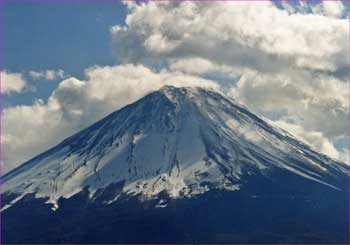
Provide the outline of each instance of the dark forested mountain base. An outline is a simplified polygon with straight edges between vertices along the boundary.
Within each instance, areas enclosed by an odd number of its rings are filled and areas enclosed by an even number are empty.
[[[345,243],[349,243],[349,228],[348,195],[343,191],[339,191],[312,181],[282,171],[273,174],[274,178],[266,178],[258,174],[245,177],[245,183],[240,191],[227,191],[213,190],[193,198],[173,199],[167,198],[166,194],[161,194],[157,200],[141,201],[135,197],[122,196],[115,202],[109,205],[103,204],[106,193],[93,201],[88,196],[88,191],[83,191],[69,199],[61,199],[59,203],[59,210],[51,211],[51,205],[45,203],[45,199],[35,199],[29,195],[2,213],[2,243],[184,243]],[[168,205],[163,208],[155,208],[161,198]],[[110,191],[120,188],[116,185],[111,187]],[[4,203],[10,201],[3,196]],[[10,199],[15,197],[6,197]]]

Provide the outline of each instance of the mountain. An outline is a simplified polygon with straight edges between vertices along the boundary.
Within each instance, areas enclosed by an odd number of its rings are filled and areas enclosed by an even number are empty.
[[[348,191],[349,167],[317,152],[284,131],[272,126],[233,100],[214,90],[199,88],[179,88],[167,86],[115,112],[32,159],[2,177],[2,226],[3,242],[10,243],[193,243],[221,242],[226,243],[345,243],[349,242],[348,230]]]

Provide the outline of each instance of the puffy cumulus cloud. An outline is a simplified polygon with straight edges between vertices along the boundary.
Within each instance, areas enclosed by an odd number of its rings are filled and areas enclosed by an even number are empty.
[[[45,104],[39,100],[30,106],[18,106],[4,109],[2,117],[2,125],[3,129],[1,137],[3,157],[2,155],[3,164],[2,169],[4,173],[22,163],[22,160],[27,159],[39,153],[61,140],[61,133],[66,136],[73,132],[70,128],[69,124],[63,120],[59,107],[51,98],[47,104]]]
[[[292,67],[333,72],[344,69],[348,63],[347,59],[348,39],[348,20],[331,18],[322,15],[310,14],[292,14],[285,10],[277,8],[272,2],[257,2],[253,4],[248,2],[217,2],[213,3],[187,2],[178,3],[151,2],[136,4],[128,4],[130,14],[126,18],[126,25],[122,27],[116,26],[111,28],[111,32],[117,57],[126,62],[164,58],[175,58],[198,57],[220,64],[244,68],[248,68],[263,72],[273,73],[287,70]]]
[[[1,93],[6,94],[14,93],[18,93],[22,92],[25,88],[27,83],[26,82],[26,81],[21,73],[12,73],[8,71],[5,70],[1,72]]]
[[[60,69],[58,70],[54,70],[36,71],[29,71],[28,73],[31,78],[36,80],[39,79],[51,80],[58,79],[63,79],[65,76],[64,71]]]
[[[175,71],[179,71],[190,74],[198,74],[198,75],[202,74],[221,73],[230,74],[234,75],[238,73],[238,71],[232,67],[224,65],[219,65],[212,62],[208,60],[200,58],[187,58],[183,59],[177,59],[170,62],[169,67],[171,70]]]
[[[126,105],[135,101],[150,92],[156,90],[165,85],[182,86],[206,86],[218,88],[217,84],[209,80],[184,74],[180,72],[171,72],[164,70],[157,72],[140,65],[120,65],[122,66],[92,67],[85,71],[86,79],[80,80],[73,77],[63,80],[53,92],[46,103],[39,99],[33,105],[12,107],[4,109],[2,119],[3,127],[2,144],[3,150],[4,172],[6,172],[23,162],[63,140],[63,139],[89,125],[106,115]]]
[[[349,104],[348,100],[349,96],[349,89],[348,84],[334,77],[305,71],[290,71],[292,73],[271,75],[258,73],[253,71],[246,73],[241,77],[236,86],[231,89],[230,94],[238,100],[240,100],[250,108],[263,114],[270,111],[284,111],[307,130],[322,132],[325,136],[331,139],[335,139],[346,134],[348,126]]]

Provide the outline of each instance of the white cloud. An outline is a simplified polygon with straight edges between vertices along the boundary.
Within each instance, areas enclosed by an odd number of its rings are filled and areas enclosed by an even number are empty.
[[[291,14],[284,10],[278,9],[272,2],[219,2],[211,3],[187,2],[177,3],[159,3],[153,2],[129,5],[129,14],[126,19],[126,27],[117,26],[110,28],[117,55],[121,61],[135,61],[165,58],[184,58],[195,57],[205,59],[215,63],[273,73],[277,71],[285,70],[291,67],[334,72],[345,67],[348,63],[347,59],[348,39],[348,25],[347,20],[330,18],[326,16],[307,14]]]
[[[338,18],[342,17],[345,11],[345,7],[342,2],[343,1],[323,1],[322,3],[317,6],[319,7],[315,9],[315,13],[319,13],[324,15],[336,18]]]
[[[25,89],[26,85],[26,81],[21,73],[12,73],[8,71],[5,70],[1,72],[1,93],[6,94],[15,93],[19,93],[23,91]]]
[[[208,74],[218,72],[229,74],[236,74],[238,71],[229,66],[215,64],[208,60],[200,58],[187,58],[183,59],[175,59],[169,66],[170,70],[177,71],[179,71],[190,74]]]
[[[41,79],[52,80],[59,79],[63,79],[65,75],[63,70],[59,69],[60,70],[54,70],[36,71],[29,71],[28,73],[31,78],[36,80]]]
[[[86,76],[86,80],[81,80],[74,78],[70,78],[63,80],[53,92],[46,103],[40,100],[29,106],[18,106],[4,109],[2,119],[3,127],[2,144],[3,150],[4,172],[8,171],[24,161],[51,147],[70,135],[93,123],[97,120],[118,109],[125,105],[133,102],[150,92],[158,89],[164,85],[185,86],[202,86],[219,87],[214,82],[201,78],[184,74],[180,72],[171,72],[164,70],[157,72],[151,70],[141,65],[120,65],[122,66],[92,67],[85,71]]]
[[[244,74],[238,82],[236,86],[231,89],[230,94],[253,110],[260,113],[274,111],[285,111],[286,114],[294,118],[307,130],[322,132],[325,136],[331,139],[335,139],[346,134],[348,126],[349,104],[348,100],[349,96],[349,91],[348,84],[333,77],[307,72],[297,72],[293,71],[289,74],[282,74],[268,75],[255,72],[248,72]]]

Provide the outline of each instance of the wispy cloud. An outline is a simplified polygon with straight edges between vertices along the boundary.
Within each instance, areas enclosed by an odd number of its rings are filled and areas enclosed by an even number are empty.
[[[54,70],[36,71],[29,71],[28,73],[31,78],[35,80],[41,79],[50,80],[59,79],[63,79],[65,76],[65,74],[63,70],[59,69],[60,70]]]

